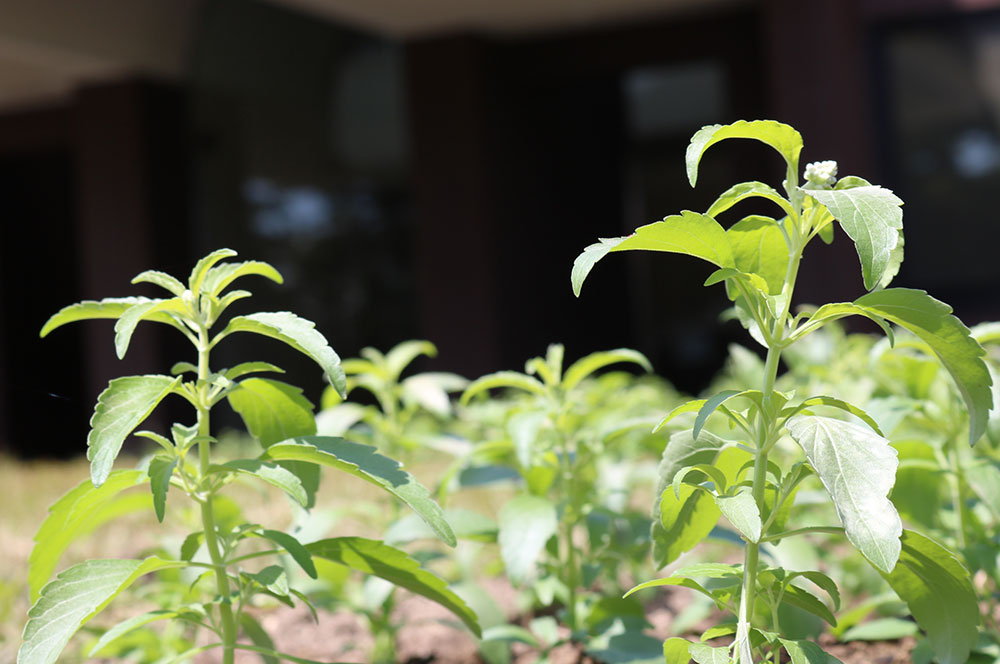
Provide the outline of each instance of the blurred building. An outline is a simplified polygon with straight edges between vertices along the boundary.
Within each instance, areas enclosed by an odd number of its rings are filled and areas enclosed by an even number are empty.
[[[894,188],[906,202],[907,256],[898,283],[928,288],[970,322],[1000,317],[993,291],[1000,277],[992,194],[1000,179],[1000,0],[97,0],[0,0],[0,446],[41,454],[80,450],[93,401],[110,377],[130,372],[162,372],[187,349],[163,330],[140,329],[125,362],[114,357],[110,323],[69,326],[40,341],[36,334],[49,314],[78,299],[148,292],[128,284],[137,272],[154,267],[185,277],[196,257],[223,245],[278,266],[287,284],[248,283],[261,309],[290,309],[315,320],[342,356],[416,337],[432,339],[442,351],[435,367],[472,375],[518,366],[556,340],[574,356],[602,348],[631,345],[649,354],[658,370],[688,389],[700,389],[717,369],[728,343],[746,338],[736,325],[720,326],[721,287],[703,293],[704,266],[680,257],[615,256],[594,271],[579,301],[569,291],[569,272],[575,255],[597,237],[618,235],[683,208],[704,209],[725,186],[742,179],[781,180],[781,167],[763,147],[736,143],[713,148],[696,191],[683,178],[683,152],[691,133],[704,124],[768,117],[795,125],[806,138],[804,161],[836,158],[842,169]],[[811,250],[801,288],[803,300],[854,299],[862,288],[852,245]],[[317,399],[320,385],[316,370],[268,344],[259,356],[292,364]]]

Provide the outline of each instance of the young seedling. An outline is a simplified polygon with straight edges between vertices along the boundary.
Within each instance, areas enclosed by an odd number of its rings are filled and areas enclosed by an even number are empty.
[[[709,596],[736,621],[708,631],[705,638],[735,634],[730,647],[716,647],[672,637],[664,645],[667,663],[779,661],[781,649],[796,663],[821,662],[826,656],[815,643],[787,638],[780,623],[778,607],[786,603],[835,623],[831,609],[798,581],[806,580],[829,595],[835,609],[840,600],[835,582],[817,570],[790,571],[769,567],[761,559],[761,548],[785,538],[820,533],[843,536],[883,575],[927,634],[939,662],[963,663],[976,639],[979,616],[968,572],[950,551],[923,535],[903,529],[899,515],[887,496],[894,482],[898,456],[872,418],[859,407],[827,395],[803,398],[774,391],[782,351],[828,323],[853,314],[871,319],[891,337],[891,323],[906,329],[928,346],[952,376],[970,415],[969,442],[973,445],[985,431],[992,400],[984,351],[946,305],[920,290],[888,287],[903,259],[902,201],[889,191],[852,175],[838,179],[835,161],[809,163],[799,184],[801,137],[792,127],[771,121],[706,126],[694,134],[686,154],[687,176],[694,187],[703,153],[717,142],[732,138],[755,139],[774,149],[785,160],[784,194],[762,182],[743,182],[724,192],[704,214],[688,211],[639,228],[629,236],[602,240],[584,250],[573,265],[572,282],[576,294],[595,263],[613,251],[648,250],[687,254],[715,265],[705,285],[723,282],[741,323],[766,350],[762,384],[723,392],[676,407],[661,425],[684,413],[696,413],[692,428],[672,435],[663,455],[653,524],[654,562],[665,567],[706,537],[723,515],[740,534],[745,548],[743,565],[692,564],[632,590],[665,584],[687,587]],[[836,223],[855,243],[868,293],[851,302],[832,303],[793,314],[793,293],[804,249],[816,237],[831,243]],[[812,523],[788,528],[799,483],[817,475],[839,516],[842,526]],[[751,196],[775,205],[776,216],[747,216],[726,229],[715,218]],[[777,452],[788,438],[798,444],[805,459],[779,467]],[[707,418],[726,417],[734,434],[726,439],[703,430]]]
[[[54,504],[39,530],[30,560],[29,585],[33,605],[18,655],[18,664],[54,663],[75,632],[141,576],[162,570],[191,569],[203,574],[195,581],[201,599],[181,606],[171,604],[128,619],[105,632],[90,653],[95,656],[132,631],[158,620],[180,621],[191,627],[190,649],[173,658],[180,662],[206,650],[220,649],[223,663],[232,664],[236,649],[258,653],[264,661],[310,661],[274,651],[273,642],[247,609],[253,596],[265,593],[289,605],[306,598],[290,586],[290,573],[282,563],[288,556],[306,575],[316,578],[315,557],[380,577],[436,601],[455,613],[474,633],[480,633],[474,613],[441,581],[404,552],[373,539],[337,537],[304,544],[290,533],[220,515],[219,508],[230,503],[222,493],[234,480],[246,478],[275,486],[305,508],[312,504],[323,465],[379,486],[414,510],[441,539],[454,546],[455,535],[426,489],[396,463],[369,446],[317,434],[311,405],[293,385],[252,374],[283,372],[267,362],[248,361],[229,368],[211,367],[211,351],[231,334],[250,333],[278,340],[315,360],[337,392],[345,393],[345,376],[339,358],[312,323],[289,312],[263,312],[233,317],[220,327],[220,319],[230,304],[251,295],[246,290],[226,290],[238,278],[256,274],[280,283],[283,279],[271,265],[255,261],[225,263],[235,252],[223,248],[197,262],[186,285],[168,274],[147,270],[132,280],[160,285],[171,297],[153,299],[132,297],[80,302],[58,312],[42,327],[42,336],[69,322],[96,318],[115,319],[115,349],[123,358],[139,321],[164,323],[184,336],[194,346],[194,362],[177,362],[170,374],[114,378],[98,400],[87,441],[92,477]],[[92,560],[67,568],[50,581],[61,557],[73,540],[114,516],[121,491],[137,486],[149,487],[157,519],[163,521],[169,488],[183,493],[200,511],[201,529],[188,535],[177,556],[153,555],[141,560],[116,559]],[[256,457],[223,461],[212,456],[211,410],[226,400],[264,449]],[[189,402],[196,416],[192,425],[174,424],[168,436],[134,430],[171,394]],[[161,449],[137,470],[111,469],[126,438],[133,433],[153,440]],[[195,640],[197,630],[209,631],[215,638]],[[267,558],[279,559],[264,567]]]

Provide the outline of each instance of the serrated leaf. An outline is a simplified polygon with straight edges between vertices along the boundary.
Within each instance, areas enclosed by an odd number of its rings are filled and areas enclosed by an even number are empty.
[[[452,612],[478,637],[481,632],[476,616],[464,601],[448,588],[444,580],[421,568],[418,562],[402,551],[377,541],[358,537],[342,537],[323,540],[306,545],[311,555],[382,578],[396,585],[434,601]]]
[[[789,165],[798,163],[798,157],[803,145],[802,138],[798,131],[787,125],[768,120],[754,121],[741,121],[726,125],[717,125],[705,126],[693,135],[686,152],[686,169],[689,181],[692,187],[696,186],[699,162],[705,151],[719,141],[731,138],[753,139],[763,142],[778,151]]]
[[[491,389],[502,388],[520,389],[538,395],[543,396],[547,394],[545,386],[535,378],[513,371],[500,371],[478,378],[467,387],[460,398],[460,404],[465,405],[476,395]]]
[[[208,270],[204,277],[202,291],[216,297],[236,279],[243,276],[256,275],[265,277],[279,284],[283,283],[283,279],[280,273],[273,267],[265,262],[255,261],[245,261],[236,263],[228,263],[215,266]]]
[[[265,448],[277,442],[298,436],[311,435],[316,433],[316,424],[313,412],[313,405],[302,394],[302,390],[292,385],[276,380],[252,377],[242,380],[226,397],[231,407],[241,416],[248,430]]]
[[[720,267],[735,267],[732,252],[726,232],[718,222],[711,217],[690,211],[684,211],[679,215],[668,216],[664,220],[639,227],[631,235],[617,238],[603,238],[596,244],[587,247],[574,263],[572,278],[574,292],[578,297],[583,282],[596,262],[612,251],[645,250],[685,254],[703,259]]]
[[[734,206],[741,201],[751,197],[759,197],[773,202],[778,205],[787,216],[794,216],[794,210],[789,202],[774,189],[765,183],[754,181],[736,184],[719,196],[706,213],[708,216],[715,217]]]
[[[894,257],[893,252],[899,244],[902,221],[902,201],[889,190],[876,186],[863,186],[840,190],[802,190],[825,206],[840,223],[843,229],[854,242],[861,262],[864,283],[867,290],[871,290],[883,283],[889,270],[898,271],[902,258],[899,253]]]
[[[29,612],[17,660],[17,664],[53,664],[74,633],[137,579],[147,573],[170,567],[183,567],[185,563],[151,557],[144,560],[93,560],[75,565],[62,572],[50,583],[43,588],[39,598]]]
[[[165,510],[165,503],[171,477],[178,463],[178,459],[160,456],[156,456],[151,460],[147,471],[150,481],[154,507],[157,518],[159,522],[163,521]]]
[[[228,462],[218,466],[214,466],[211,470],[240,472],[255,477],[282,490],[304,507],[308,505],[308,495],[299,476],[287,468],[274,464],[270,464],[254,459],[240,459]]]
[[[891,573],[879,572],[907,605],[915,620],[925,632],[940,664],[962,664],[968,660],[970,650],[977,642],[980,617],[975,591],[968,571],[955,555],[932,540],[915,532],[907,530],[902,534],[902,550],[898,564]]]
[[[750,492],[744,491],[732,496],[716,496],[715,501],[717,506],[722,513],[739,532],[750,542],[756,543],[760,540],[762,524],[759,509]]]
[[[970,419],[970,444],[975,444],[986,430],[990,410],[993,406],[990,388],[992,380],[983,358],[985,351],[972,337],[970,331],[957,317],[950,315],[952,311],[950,306],[932,297],[922,290],[893,288],[867,294],[857,299],[855,304],[908,330],[927,344],[950,373],[969,411]]]
[[[99,301],[86,300],[65,307],[51,317],[44,325],[40,332],[40,337],[45,337],[53,330],[68,323],[82,320],[99,319],[116,319],[123,315],[127,310],[136,305],[152,302],[151,298],[139,297],[122,297],[118,298],[106,298]],[[149,320],[176,326],[176,321],[164,312],[157,312],[150,316]]]
[[[279,367],[270,363],[257,361],[259,362],[244,362],[224,371],[223,375],[230,380],[234,380],[250,373],[265,372],[269,372],[281,374],[286,372]]]
[[[99,487],[106,480],[125,439],[181,381],[181,377],[149,375],[145,376],[132,376],[114,379],[100,395],[90,422],[91,430],[88,436],[88,450],[87,457],[91,462],[91,474],[94,485]]]
[[[824,417],[798,415],[786,420],[786,428],[802,449],[833,501],[851,543],[879,569],[887,572],[892,570],[899,556],[902,524],[894,506],[886,496],[892,487],[898,462],[896,450],[891,447],[888,440],[860,425]]]
[[[203,282],[210,268],[222,259],[236,256],[237,252],[227,248],[223,248],[212,252],[198,261],[189,276],[188,283],[188,288],[196,297],[200,294]]]
[[[92,531],[98,526],[125,512],[147,507],[149,503],[148,496],[140,496],[142,500],[130,502],[125,510],[116,509],[115,503],[120,493],[127,489],[145,484],[148,478],[145,472],[138,470],[122,470],[112,472],[105,483],[96,488],[90,480],[84,481],[67,493],[50,507],[48,515],[39,528],[34,538],[35,544],[29,557],[28,587],[30,601],[35,603],[43,586],[51,577],[63,553],[74,540]]]
[[[280,597],[287,597],[289,593],[289,586],[287,576],[284,568],[280,565],[270,565],[257,572],[240,572],[245,576],[251,579],[274,595]]]
[[[612,350],[592,353],[574,362],[566,371],[562,381],[562,386],[566,391],[573,389],[584,379],[596,371],[612,364],[625,362],[637,364],[648,372],[652,372],[652,366],[646,357],[640,352],[625,348],[619,348]]]
[[[316,330],[314,323],[289,312],[262,312],[243,316],[233,317],[220,335],[221,336],[237,332],[251,332],[279,340],[313,359],[323,370],[331,383],[342,397],[346,399],[346,377],[339,357],[322,334]]]
[[[682,414],[700,411],[708,399],[695,399],[684,403],[676,407],[662,419],[659,422],[651,432],[656,433],[672,420]]]
[[[744,272],[758,275],[767,283],[767,294],[776,295],[782,292],[789,261],[789,250],[785,238],[777,224],[772,220],[762,217],[752,216],[740,220],[726,231],[733,253],[736,268]]]
[[[267,449],[262,459],[300,461],[336,468],[354,476],[381,487],[407,504],[449,545],[454,546],[456,542],[455,535],[445,519],[441,509],[432,499],[429,491],[415,480],[413,476],[403,470],[398,462],[377,453],[376,448],[333,437],[317,436],[306,436],[280,442]]]
[[[546,542],[557,532],[558,520],[556,507],[549,501],[541,497],[525,494],[521,494],[507,501],[500,510],[498,517],[498,540],[507,575],[515,585],[519,585],[527,579],[533,571],[538,557],[544,549]]]
[[[132,279],[130,283],[135,284],[145,282],[160,286],[171,293],[176,296],[181,296],[185,289],[184,285],[174,277],[164,272],[153,270],[148,270],[141,273]]]

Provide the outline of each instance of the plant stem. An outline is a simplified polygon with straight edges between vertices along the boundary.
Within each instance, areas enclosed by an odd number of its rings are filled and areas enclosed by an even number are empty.
[[[782,350],[786,342],[786,322],[791,306],[791,298],[798,272],[802,250],[801,242],[802,232],[798,225],[801,214],[801,203],[795,185],[798,164],[789,164],[787,181],[792,204],[798,214],[792,219],[789,237],[789,257],[782,289],[783,301],[766,337],[768,346],[765,362],[762,393],[762,406],[758,413],[756,431],[756,451],[753,469],[752,495],[760,514],[764,514],[768,453],[775,441],[770,438],[776,416],[771,402]],[[744,570],[734,657],[741,664],[753,664],[749,641],[749,632],[755,608],[757,575],[759,560],[760,542],[747,542],[745,551]],[[749,662],[743,659],[749,652]]]
[[[226,568],[226,563],[222,555],[217,535],[211,494],[200,498],[201,513],[206,547],[215,569],[217,590],[220,596],[220,616],[223,644],[223,664],[234,664],[234,648],[237,637],[236,623],[231,604],[229,583]],[[199,331],[198,364],[199,394],[202,398],[197,410],[197,425],[198,423],[200,473],[202,480],[208,475],[210,466],[210,408],[207,388],[209,347],[207,330],[203,327]]]

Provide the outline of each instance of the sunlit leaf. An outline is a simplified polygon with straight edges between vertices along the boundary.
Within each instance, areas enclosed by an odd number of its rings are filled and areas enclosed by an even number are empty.
[[[763,142],[778,151],[788,164],[797,164],[799,155],[803,145],[802,138],[798,131],[787,125],[768,120],[754,121],[741,121],[726,125],[712,125],[703,127],[693,135],[686,152],[686,169],[689,181],[692,187],[696,186],[699,164],[702,156],[707,149],[719,141],[731,138],[753,139]]]

